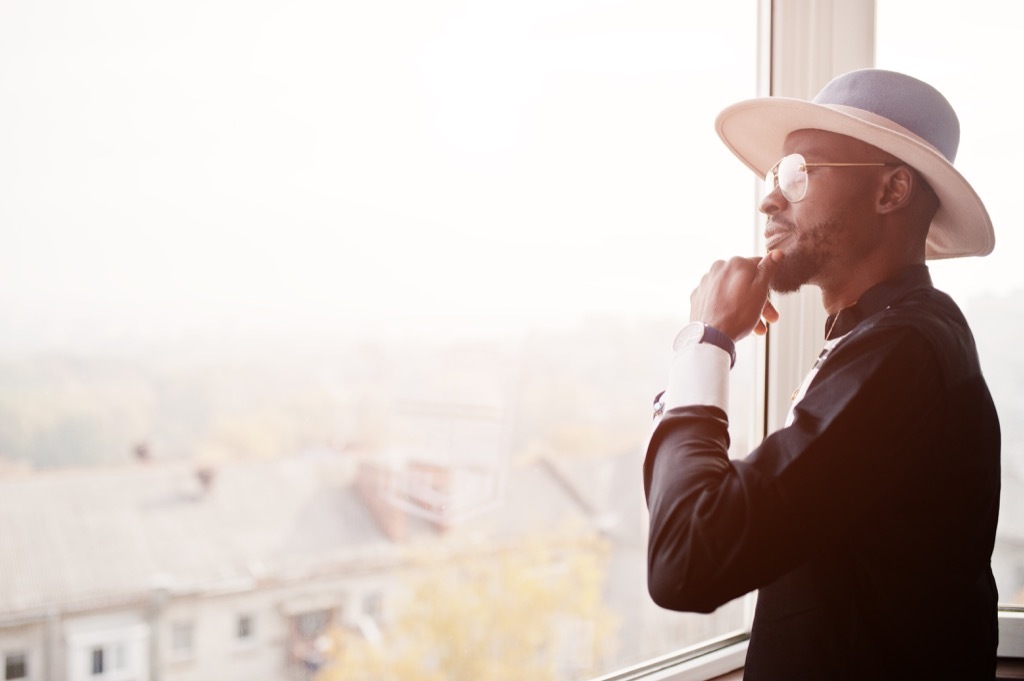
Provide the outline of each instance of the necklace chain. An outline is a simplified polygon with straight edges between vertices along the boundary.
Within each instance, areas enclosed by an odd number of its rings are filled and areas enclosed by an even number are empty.
[[[826,333],[825,340],[826,341],[830,340],[833,331],[837,323],[842,310],[839,310],[833,318],[832,322],[828,329]]]

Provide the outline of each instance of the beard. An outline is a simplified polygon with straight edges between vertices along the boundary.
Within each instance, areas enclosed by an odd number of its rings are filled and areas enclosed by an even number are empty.
[[[817,224],[808,230],[796,234],[796,243],[790,250],[785,252],[785,256],[778,266],[770,286],[771,290],[780,293],[789,293],[797,291],[803,285],[815,282],[826,269],[828,265],[837,255],[838,235],[841,228],[837,220],[829,220]]]

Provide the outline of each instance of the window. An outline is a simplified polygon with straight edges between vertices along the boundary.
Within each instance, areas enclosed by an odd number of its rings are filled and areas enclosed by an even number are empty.
[[[335,616],[330,609],[302,612],[291,617],[288,646],[289,650],[289,661],[293,667],[302,669],[307,673],[314,673],[329,662],[329,655],[332,648],[330,633]],[[353,642],[359,639],[350,638]]]
[[[194,626],[192,622],[176,622],[172,624],[171,633],[171,651],[174,656],[180,658],[187,658],[192,656],[193,650]]]
[[[25,653],[21,652],[12,652],[4,655],[4,669],[5,673],[3,677],[5,681],[11,681],[28,678],[27,658]]]
[[[236,637],[239,642],[251,642],[254,637],[254,621],[252,616],[248,615],[239,615],[236,621]]]
[[[301,638],[305,640],[312,640],[326,631],[332,619],[332,614],[330,610],[321,610],[298,614],[294,619],[294,629],[296,634]]]
[[[1024,52],[1013,28],[1024,22],[1024,5],[987,0],[969,3],[927,2],[920,0],[878,0],[877,66],[905,70],[935,84],[953,104],[961,121],[961,145],[955,165],[978,192],[992,219],[996,235],[996,249],[987,257],[933,263],[931,267],[936,284],[955,298],[972,326],[989,386],[999,411],[1002,434],[1002,489],[999,525],[992,565],[1003,604],[1024,607],[1024,400],[1024,364],[1014,338],[1024,311],[1019,301],[1024,290],[1024,273],[1017,258],[1023,243],[1019,231],[1019,187],[1008,161],[1024,153],[1024,141],[1016,133],[1016,96],[995,84],[1018,80]],[[937,36],[956,34],[959,47],[953,55]]]
[[[716,641],[748,627],[749,600],[738,600],[708,617],[662,612],[645,596],[643,511],[638,472],[650,398],[662,385],[670,335],[687,319],[687,294],[712,259],[755,251],[754,180],[717,140],[711,123],[721,106],[757,93],[758,44],[775,50],[774,82],[788,84],[871,63],[921,74],[948,93],[962,116],[964,137],[958,165],[977,188],[997,224],[997,251],[987,259],[932,264],[935,281],[961,303],[974,327],[1004,428],[1004,503],[994,564],[1004,604],[1021,604],[1024,590],[1024,453],[1016,333],[1022,281],[1009,160],[1018,157],[1011,95],[989,86],[981,96],[967,84],[1016,82],[1020,42],[1005,34],[1024,19],[1015,3],[883,0],[582,3],[563,0],[363,3],[360,10],[324,1],[274,13],[233,0],[214,0],[150,15],[114,14],[94,3],[74,7],[79,23],[146,40],[68,41],[40,51],[48,17],[28,5],[0,25],[0,46],[36,69],[31,79],[0,71],[0,88],[25,105],[0,109],[0,182],[13,188],[0,213],[17,237],[0,255],[7,286],[0,289],[0,370],[13,372],[0,394],[0,450],[41,467],[67,464],[67,452],[126,452],[131,438],[151,436],[143,465],[190,450],[218,462],[332,458],[354,470],[348,497],[293,475],[243,509],[267,524],[233,534],[254,545],[269,525],[291,538],[290,554],[259,556],[267,584],[289,571],[276,565],[352,539],[389,543],[396,553],[413,545],[480,547],[435,566],[430,551],[386,571],[387,618],[375,593],[361,603],[380,631],[332,614],[324,594],[310,594],[310,613],[260,627],[288,629],[287,653],[311,668],[326,664],[329,637],[359,642],[467,622],[459,635],[483,631],[480,602],[520,629],[545,624],[562,645],[543,651],[576,676],[595,676]],[[807,360],[786,362],[747,341],[732,376],[733,452],[745,454],[788,397],[790,379],[765,387],[765,361],[802,379]],[[142,499],[146,514],[202,513],[201,501],[169,494]],[[783,317],[808,330],[812,357],[820,341],[817,299]],[[224,636],[256,643],[254,616],[220,613]],[[171,650],[189,656],[195,645],[192,625],[172,625]],[[124,665],[116,649],[90,651],[93,675]],[[758,35],[758,8],[774,5],[777,36]],[[405,596],[412,592],[451,606],[445,621]],[[333,508],[366,522],[341,530],[320,514]],[[566,584],[591,590],[586,604],[565,598]],[[985,49],[948,49],[950,34],[961,44],[984,38]],[[810,60],[794,49],[806,33],[815,42]],[[61,400],[27,402],[23,395],[60,394]],[[535,597],[530,608],[502,583]],[[232,490],[228,476],[218,478],[217,492]],[[280,489],[309,492],[290,499]]]
[[[419,610],[398,596],[425,583],[407,576],[425,560],[408,547],[472,532],[465,557],[448,557],[464,578],[444,583],[449,619],[500,644],[510,632],[488,628],[470,596],[487,595],[517,631],[535,625],[572,642],[535,652],[537,659],[582,652],[558,663],[583,675],[605,673],[747,626],[742,599],[709,616],[662,612],[646,596],[640,464],[652,397],[663,387],[672,335],[687,320],[688,291],[715,258],[754,250],[753,179],[720,144],[712,125],[718,109],[756,93],[757,3],[752,0],[583,3],[565,0],[345,3],[318,0],[293,8],[254,8],[240,0],[212,0],[124,13],[100,4],[77,4],[67,22],[90,30],[53,35],[45,2],[21,10],[0,25],[5,61],[32,65],[25,72],[0,71],[0,89],[22,105],[0,108],[0,183],[11,188],[0,219],[18,238],[0,252],[0,308],[0,394],[0,451],[39,469],[89,465],[101,472],[129,460],[151,473],[196,452],[193,471],[325,452],[364,472],[360,495],[319,490],[330,503],[300,506],[295,480],[253,495],[209,524],[197,519],[233,491],[231,474],[217,475],[214,495],[194,495],[194,477],[167,491],[141,482],[119,500],[82,479],[75,489],[110,504],[101,538],[131,551],[133,536],[152,536],[166,562],[155,570],[183,592],[207,588],[235,569],[193,553],[208,545],[167,528],[220,531],[259,553],[265,526],[293,539],[288,555],[257,555],[273,585],[299,555],[334,565],[338,545],[364,551],[384,540],[411,555],[408,564],[387,567],[388,611],[380,635],[394,637]],[[735,451],[748,449],[760,422],[759,361],[750,343],[741,349],[732,389]],[[285,646],[261,633],[278,627],[229,610],[218,615],[231,640]],[[188,625],[174,625],[154,659],[189,656],[197,644]],[[117,650],[95,648],[88,663],[96,676],[122,665]],[[348,535],[322,515],[340,509],[365,522]],[[538,598],[532,611],[499,583],[503,575]],[[110,570],[98,562],[65,568],[105,579]],[[498,560],[509,547],[539,562]],[[74,506],[60,503],[46,512],[74,519]],[[564,585],[587,588],[587,599],[573,599]],[[338,617],[330,635],[352,634]]]
[[[91,652],[91,674],[95,676],[97,675],[101,675],[106,671],[105,664],[105,650],[101,647],[94,647]]]

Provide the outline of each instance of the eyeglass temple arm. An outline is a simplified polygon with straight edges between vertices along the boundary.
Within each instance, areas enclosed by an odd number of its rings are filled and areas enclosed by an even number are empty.
[[[816,167],[876,167],[887,166],[904,165],[900,162],[874,162],[870,163],[807,163],[801,165],[805,168]]]

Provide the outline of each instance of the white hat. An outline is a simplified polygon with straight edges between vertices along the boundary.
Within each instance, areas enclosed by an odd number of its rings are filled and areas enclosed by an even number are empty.
[[[904,74],[876,69],[864,69],[847,73],[834,79],[811,101],[779,97],[760,98],[743,101],[726,108],[717,117],[716,130],[729,149],[759,176],[763,176],[782,156],[783,143],[791,132],[802,129],[821,129],[855,138],[890,153],[917,170],[927,181],[939,198],[940,204],[927,235],[926,258],[933,259],[989,254],[994,248],[995,237],[990,218],[981,200],[971,186],[953,166],[959,142],[960,128],[956,114],[944,96],[928,84]]]

